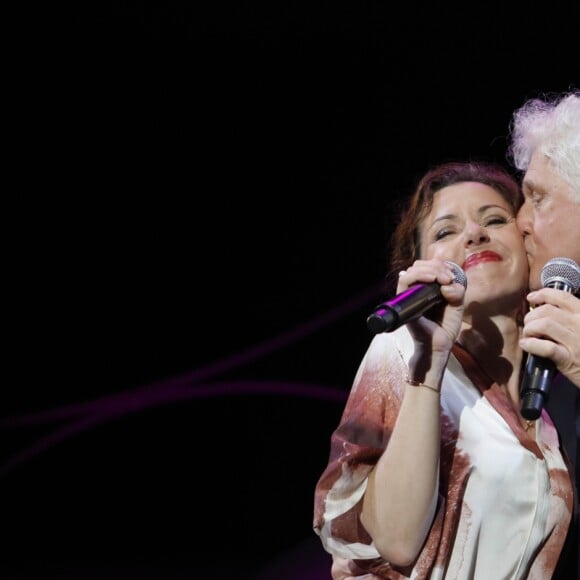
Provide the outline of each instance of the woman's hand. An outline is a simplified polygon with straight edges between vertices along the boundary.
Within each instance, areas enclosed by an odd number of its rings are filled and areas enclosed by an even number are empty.
[[[408,269],[399,273],[399,279],[397,289],[397,295],[415,284],[436,282],[441,285],[441,293],[446,302],[440,307],[433,307],[424,315],[408,323],[407,326],[416,343],[418,348],[426,348],[432,352],[440,352],[448,354],[459,333],[463,316],[465,289],[460,283],[454,282],[454,273],[452,268],[447,262],[437,259],[418,260]]]

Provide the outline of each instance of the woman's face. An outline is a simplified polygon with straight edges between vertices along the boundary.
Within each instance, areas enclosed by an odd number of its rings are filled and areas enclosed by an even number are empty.
[[[489,186],[478,182],[464,182],[445,187],[434,194],[432,209],[421,226],[421,254],[424,259],[436,258],[453,261],[463,267],[468,280],[466,302],[485,302],[508,296],[521,298],[528,286],[528,265],[522,235],[519,231],[511,208],[499,193]]]

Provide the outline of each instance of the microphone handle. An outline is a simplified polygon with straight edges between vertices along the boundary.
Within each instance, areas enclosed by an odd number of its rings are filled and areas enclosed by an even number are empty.
[[[527,360],[521,391],[522,395],[522,400],[521,415],[527,420],[535,420],[539,418],[542,408],[548,399],[551,384],[556,371],[555,363],[550,359],[548,359],[529,354]]]
[[[553,378],[556,373],[556,366],[552,360],[530,354],[527,359],[525,372],[522,380],[520,392],[522,398],[521,415],[527,420],[535,420],[539,418],[544,404],[548,401],[549,391]],[[543,286],[547,288],[552,288],[571,293],[573,290],[573,285],[567,277],[563,278],[556,277],[547,281]],[[545,266],[543,272],[547,269]]]
[[[391,300],[376,307],[374,311],[367,319],[367,326],[370,331],[374,333],[389,332],[395,329],[409,321],[417,318],[437,303],[442,300],[441,289],[440,285],[436,283],[428,283],[426,284],[419,284],[412,286]]]

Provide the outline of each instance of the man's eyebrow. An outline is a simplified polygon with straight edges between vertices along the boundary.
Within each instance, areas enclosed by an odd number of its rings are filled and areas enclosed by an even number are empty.
[[[522,182],[522,187],[528,189],[532,190],[536,190],[540,187],[536,184],[532,178],[525,178]]]

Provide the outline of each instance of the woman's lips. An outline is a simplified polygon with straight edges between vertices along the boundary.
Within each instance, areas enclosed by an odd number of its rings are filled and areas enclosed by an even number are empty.
[[[468,257],[463,264],[463,269],[465,270],[482,262],[495,261],[501,261],[502,257],[498,254],[494,252],[489,251],[485,251],[479,253],[473,254]]]

